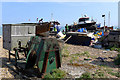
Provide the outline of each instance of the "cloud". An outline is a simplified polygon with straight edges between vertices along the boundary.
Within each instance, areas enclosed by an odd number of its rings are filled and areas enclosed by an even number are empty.
[[[3,2],[118,2],[120,0],[0,0]]]

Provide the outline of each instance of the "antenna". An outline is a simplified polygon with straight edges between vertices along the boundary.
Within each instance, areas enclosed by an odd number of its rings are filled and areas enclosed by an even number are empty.
[[[93,19],[93,15],[91,18],[91,21],[95,21]]]
[[[108,17],[108,25],[110,28],[110,12],[109,10]]]
[[[53,13],[51,13],[51,21],[53,21]]]
[[[83,14],[80,15],[83,17]]]

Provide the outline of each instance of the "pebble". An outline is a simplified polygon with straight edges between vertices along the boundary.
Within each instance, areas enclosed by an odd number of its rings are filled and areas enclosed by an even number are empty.
[[[107,53],[107,51],[103,51],[103,53]]]

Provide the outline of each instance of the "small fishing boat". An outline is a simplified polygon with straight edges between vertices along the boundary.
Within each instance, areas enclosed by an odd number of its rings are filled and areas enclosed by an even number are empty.
[[[85,15],[83,15],[85,16],[78,19],[78,24],[73,26],[72,29],[74,31],[78,30],[80,28],[85,28],[89,31],[97,30],[96,29],[97,25],[96,27],[96,22],[92,19],[91,21],[90,18]]]
[[[91,22],[89,19],[91,19],[85,15],[83,16],[85,17],[79,18],[77,26],[78,25],[82,27],[85,27],[95,25],[96,23],[92,18]]]

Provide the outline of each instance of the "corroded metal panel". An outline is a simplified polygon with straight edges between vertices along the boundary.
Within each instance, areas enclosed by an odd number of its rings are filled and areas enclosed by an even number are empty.
[[[45,23],[47,24],[37,25],[36,28],[36,35],[41,35],[42,33],[42,36],[45,32],[45,36],[46,35],[45,31],[46,32],[50,31],[50,23]]]

